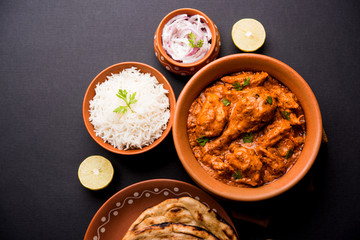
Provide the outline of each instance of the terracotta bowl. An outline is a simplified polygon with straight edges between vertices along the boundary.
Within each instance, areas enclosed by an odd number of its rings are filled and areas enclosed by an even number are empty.
[[[163,66],[168,70],[176,74],[182,75],[184,76],[188,75],[192,75],[204,66],[214,60],[215,60],[219,53],[221,45],[221,41],[219,32],[216,26],[210,18],[199,10],[188,8],[181,8],[183,9],[178,9],[170,13],[162,19],[155,33],[154,40],[154,46],[155,54],[158,59]],[[163,48],[162,43],[162,32],[164,27],[166,23],[174,17],[181,14],[195,15],[198,14],[202,16],[206,19],[206,22],[210,29],[211,30],[212,38],[211,48],[203,58],[197,62],[184,64],[174,60],[167,54]]]
[[[152,67],[146,64],[137,62],[123,62],[111,66],[105,69],[101,72],[93,79],[88,88],[85,94],[83,102],[83,109],[82,107],[83,118],[86,128],[90,135],[99,145],[108,150],[115,153],[119,154],[128,155],[132,155],[142,153],[147,151],[157,146],[160,142],[164,140],[169,133],[172,127],[174,116],[176,101],[175,95],[171,86],[167,80],[159,71]],[[114,147],[110,144],[106,142],[95,134],[93,125],[90,123],[89,119],[90,115],[89,110],[89,101],[92,100],[95,94],[95,88],[97,84],[103,82],[107,79],[106,77],[111,75],[111,73],[118,73],[125,69],[129,68],[131,67],[135,67],[143,73],[149,73],[153,76],[155,76],[159,83],[162,84],[165,89],[168,90],[168,95],[170,107],[170,117],[168,122],[167,127],[162,134],[161,137],[154,141],[151,145],[144,147],[141,149],[124,150],[120,150]]]
[[[297,72],[287,65],[280,61],[267,56],[256,54],[235,54],[218,59],[200,70],[191,78],[182,91],[178,99],[178,106],[182,106],[176,109],[173,130],[173,137],[177,153],[185,169],[195,182],[201,186],[205,190],[222,198],[238,201],[255,201],[267,199],[283,193],[292,187],[303,178],[311,167],[318,153],[321,142],[322,124],[321,115],[317,101],[312,91],[306,82]],[[268,184],[259,187],[251,188],[242,188],[227,185],[215,179],[208,175],[195,158],[189,145],[186,126],[188,113],[191,104],[204,88],[222,76],[244,70],[261,71],[265,71],[288,87],[298,98],[304,111],[306,126],[306,138],[303,150],[298,160],[288,172],[280,178]]]

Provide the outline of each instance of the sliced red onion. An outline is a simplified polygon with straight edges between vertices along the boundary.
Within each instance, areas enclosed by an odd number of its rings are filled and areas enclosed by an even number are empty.
[[[162,34],[162,40],[163,48],[171,58],[177,61],[184,63],[192,63],[198,61],[203,58],[210,49],[212,36],[210,29],[206,23],[206,19],[200,15],[189,16],[186,14],[180,14],[171,19],[168,23],[164,26]],[[195,47],[191,47],[189,43],[189,36],[192,32],[196,37],[196,42],[203,40],[203,45],[199,48]]]

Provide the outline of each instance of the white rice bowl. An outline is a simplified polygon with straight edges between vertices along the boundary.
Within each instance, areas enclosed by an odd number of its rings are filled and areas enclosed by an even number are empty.
[[[93,126],[97,137],[101,137],[104,141],[121,150],[136,149],[140,149],[151,144],[162,135],[167,126],[168,121],[170,117],[170,111],[169,100],[167,96],[168,91],[158,82],[156,78],[148,73],[142,73],[134,67],[123,69],[122,72],[107,77],[105,81],[96,85],[94,98],[89,102],[90,106],[89,111],[90,115],[89,119]],[[125,114],[113,112],[118,106],[126,106],[125,101],[116,96],[120,89],[128,91],[128,96],[136,92],[135,98],[137,102],[130,105],[133,113],[129,108]]]

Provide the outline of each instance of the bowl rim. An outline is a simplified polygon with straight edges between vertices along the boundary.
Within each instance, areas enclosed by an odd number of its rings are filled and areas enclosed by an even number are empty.
[[[168,135],[172,129],[174,119],[174,115],[176,107],[176,100],[174,92],[171,85],[163,74],[159,71],[153,67],[147,64],[139,62],[131,61],[127,61],[114,64],[106,68],[96,75],[90,83],[86,91],[83,99],[82,110],[83,120],[86,128],[88,132],[95,142],[105,149],[109,151],[117,154],[128,155],[134,155],[149,151],[154,148],[162,142]],[[164,88],[168,91],[167,96],[169,100],[170,116],[167,125],[166,129],[163,131],[162,135],[151,144],[140,149],[121,150],[112,146],[112,145],[106,142],[95,134],[93,126],[89,120],[89,102],[95,94],[95,90],[96,84],[100,82],[104,82],[110,74],[110,73],[119,72],[130,67],[134,67],[138,69],[143,73],[150,73],[152,76],[157,75],[156,78],[160,84],[163,84]],[[113,70],[119,68],[120,70],[113,71]]]
[[[276,196],[288,190],[299,182],[306,174],[310,169],[314,162],[318,153],[321,144],[322,126],[322,122],[321,115],[317,100],[311,89],[304,79],[293,69],[289,66],[281,61],[271,57],[259,54],[251,53],[239,53],[226,56],[218,59],[210,63],[198,71],[187,83],[180,94],[177,102],[182,108],[176,108],[173,130],[173,138],[176,150],[183,166],[193,180],[205,190],[221,198],[236,201],[258,201],[268,199]],[[197,93],[192,88],[199,84],[198,77],[208,70],[210,72],[212,67],[217,64],[221,65],[230,60],[235,60],[242,61],[247,60],[251,61],[254,60],[265,63],[270,61],[275,66],[290,74],[289,78],[296,78],[298,83],[306,93],[306,97],[313,103],[308,107],[314,115],[311,116],[311,120],[305,113],[307,124],[306,128],[312,127],[311,139],[306,138],[303,151],[306,147],[308,156],[305,160],[300,156],[298,160],[285,175],[273,182],[256,188],[241,188],[227,185],[217,180],[206,173],[197,161],[191,151],[192,156],[189,158],[189,143],[185,144],[179,140],[180,135],[187,135],[186,130],[184,134],[184,122],[179,122],[182,114],[181,111],[188,111],[188,106],[184,104],[187,92],[192,91],[192,95],[200,93],[204,88]],[[201,84],[206,86],[223,75],[233,73],[229,72],[214,77],[214,79],[209,80]],[[194,167],[201,169],[196,173],[192,168]],[[297,174],[292,174],[291,170],[296,168]],[[244,70],[249,67],[241,69],[240,66],[238,71]],[[297,164],[300,158],[302,159],[301,163]],[[309,141],[313,145],[305,144]],[[300,103],[305,111],[304,107],[299,99]],[[312,122],[312,126],[307,125]]]
[[[218,37],[216,33],[216,26],[214,23],[206,14],[199,10],[192,8],[181,8],[173,11],[167,14],[161,21],[155,33],[155,41],[160,53],[165,59],[167,61],[171,64],[178,67],[187,68],[195,67],[204,63],[209,59],[212,54],[215,50],[217,39]],[[211,46],[209,50],[204,57],[197,61],[192,63],[181,63],[176,61],[169,56],[164,49],[162,43],[162,31],[165,25],[168,21],[174,17],[180,14],[186,14],[193,15],[198,14],[202,16],[206,19],[206,23],[210,29],[212,36],[211,42]]]

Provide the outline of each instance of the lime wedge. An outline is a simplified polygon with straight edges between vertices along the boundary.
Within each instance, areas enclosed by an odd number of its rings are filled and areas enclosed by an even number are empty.
[[[114,170],[112,165],[110,161],[102,156],[94,155],[95,156],[90,156],[83,161],[80,165],[78,171],[78,177],[82,185],[87,188],[93,190],[97,190],[105,188],[112,180],[114,174]]]
[[[264,43],[265,42],[266,34],[265,30],[262,24],[256,20],[254,19],[249,18],[245,18],[240,20],[233,25],[232,32],[232,39],[235,45],[241,50],[245,52],[251,52],[255,51],[261,47]]]

